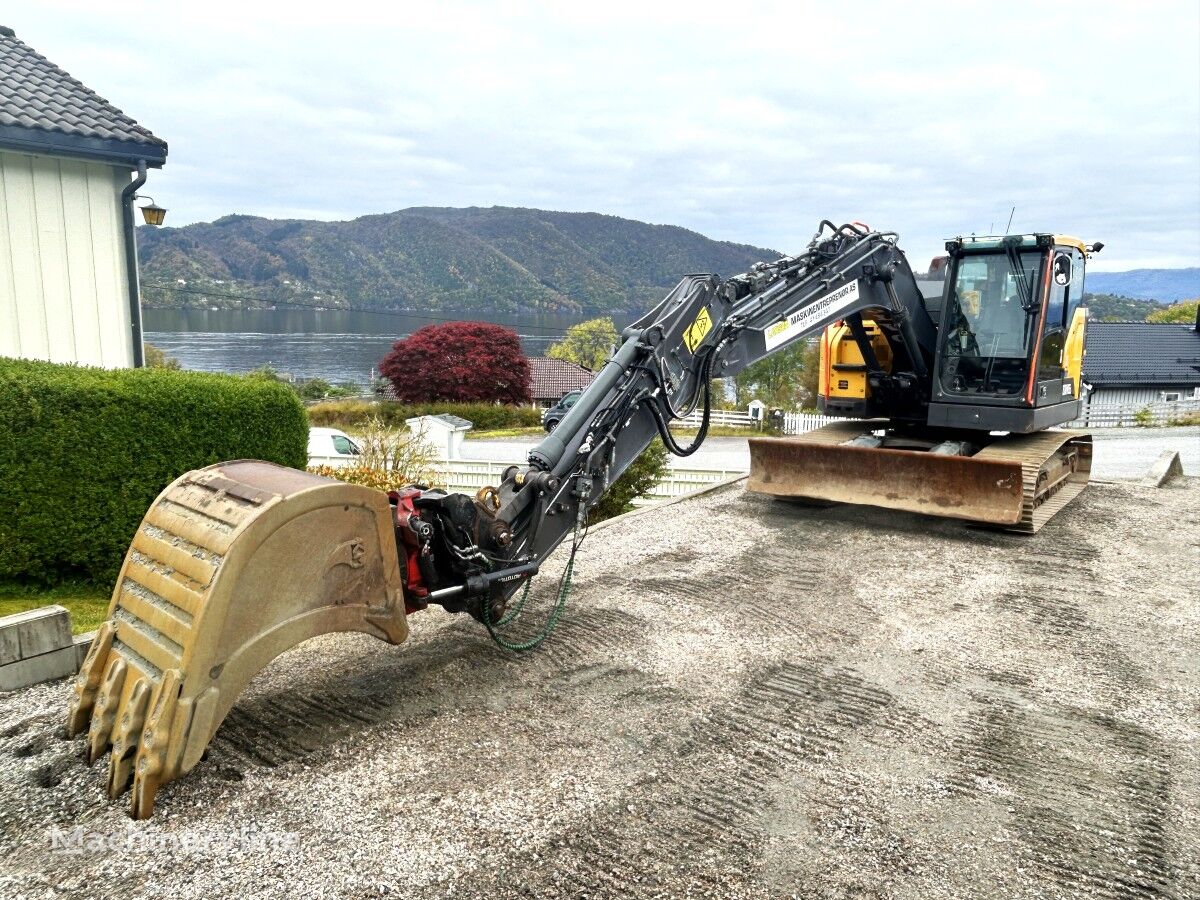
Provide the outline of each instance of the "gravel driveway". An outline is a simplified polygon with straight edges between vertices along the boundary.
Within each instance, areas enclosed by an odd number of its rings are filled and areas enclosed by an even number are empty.
[[[1094,486],[1035,537],[971,530],[953,522],[853,507],[814,509],[747,495],[740,485],[615,521],[587,538],[565,619],[543,649],[520,658],[500,652],[472,620],[431,612],[414,615],[411,641],[395,649],[356,634],[321,637],[280,658],[250,686],[193,774],[162,789],[154,818],[137,824],[102,796],[103,770],[83,765],[83,743],[62,737],[68,684],[48,684],[0,698],[0,896],[159,897],[465,896],[474,897],[1193,897],[1200,893],[1200,482],[1192,477],[1157,491],[1128,484]],[[79,823],[84,844],[75,855],[53,850],[51,828],[67,831]],[[544,611],[554,578],[545,577],[538,602]]]

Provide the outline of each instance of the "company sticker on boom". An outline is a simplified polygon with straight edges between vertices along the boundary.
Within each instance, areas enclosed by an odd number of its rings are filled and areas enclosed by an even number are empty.
[[[763,331],[766,350],[770,350],[809,331],[829,315],[845,309],[857,302],[859,298],[859,282],[855,280],[835,290],[812,302],[783,319],[769,326]]]

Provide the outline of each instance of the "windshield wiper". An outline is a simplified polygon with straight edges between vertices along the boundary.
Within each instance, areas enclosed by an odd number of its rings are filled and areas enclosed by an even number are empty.
[[[1013,273],[1017,287],[1021,306],[1026,313],[1030,314],[1036,311],[1031,289],[1019,256],[1017,249],[1021,242],[1021,237],[1012,236],[1003,238],[1002,244],[1005,250],[1007,260]]]

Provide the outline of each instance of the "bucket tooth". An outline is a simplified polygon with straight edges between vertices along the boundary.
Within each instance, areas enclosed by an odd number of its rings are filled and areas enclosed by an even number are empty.
[[[114,654],[110,658],[93,710],[89,732],[87,757],[89,765],[95,762],[109,745],[127,672],[126,659]]]
[[[155,795],[159,785],[169,777],[175,777],[168,768],[167,749],[172,745],[171,734],[179,696],[181,675],[177,668],[166,672],[155,688],[149,705],[150,711],[146,718],[136,753],[130,811],[133,818],[140,819],[148,818],[153,809]]]
[[[96,632],[74,684],[75,697],[72,701],[69,709],[67,729],[68,737],[74,737],[86,729],[93,709],[103,673],[103,666],[108,656],[116,628],[112,622],[104,622]]]
[[[124,704],[113,734],[108,783],[108,797],[115,800],[128,786],[134,762],[134,757],[140,737],[150,690],[146,679],[138,679],[135,683],[128,699]]]
[[[76,682],[67,725],[73,735],[88,727],[88,759],[94,762],[112,742],[108,794],[117,797],[132,781],[131,814],[139,819],[151,815],[158,787],[191,771],[245,685],[277,655],[318,634],[359,630],[391,643],[401,643],[408,634],[391,512],[385,493],[262,462],[239,460],[188,473],[170,485],[150,507],[133,540],[114,589],[107,622],[99,630]]]

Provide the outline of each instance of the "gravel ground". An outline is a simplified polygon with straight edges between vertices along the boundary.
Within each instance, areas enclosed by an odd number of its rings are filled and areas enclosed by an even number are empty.
[[[1094,444],[1093,477],[1105,479],[1139,478],[1164,450],[1179,450],[1185,473],[1200,476],[1200,427],[1148,428],[1109,428],[1092,430]],[[672,458],[672,464],[684,468],[719,469],[745,472],[749,467],[749,451],[745,439],[733,437],[711,437],[693,456],[682,459]],[[466,441],[462,455],[468,459],[507,461],[523,460],[529,449],[537,442],[537,438]]]
[[[411,641],[395,649],[358,635],[327,636],[283,655],[251,685],[194,773],[162,789],[154,818],[137,824],[102,796],[103,769],[84,766],[82,740],[66,741],[61,726],[70,688],[60,681],[0,698],[0,895],[78,897],[557,896],[884,897],[1200,897],[1200,479],[1188,478],[1156,491],[1131,484],[1096,485],[1032,538],[970,529],[953,522],[853,507],[811,508],[745,494],[740,485],[618,520],[590,536],[580,554],[574,594],[558,631],[539,651],[518,658],[498,651],[471,620],[430,612],[413,616]],[[74,856],[53,850],[50,831],[80,825],[86,845]],[[548,604],[552,578],[542,578],[540,605]]]

